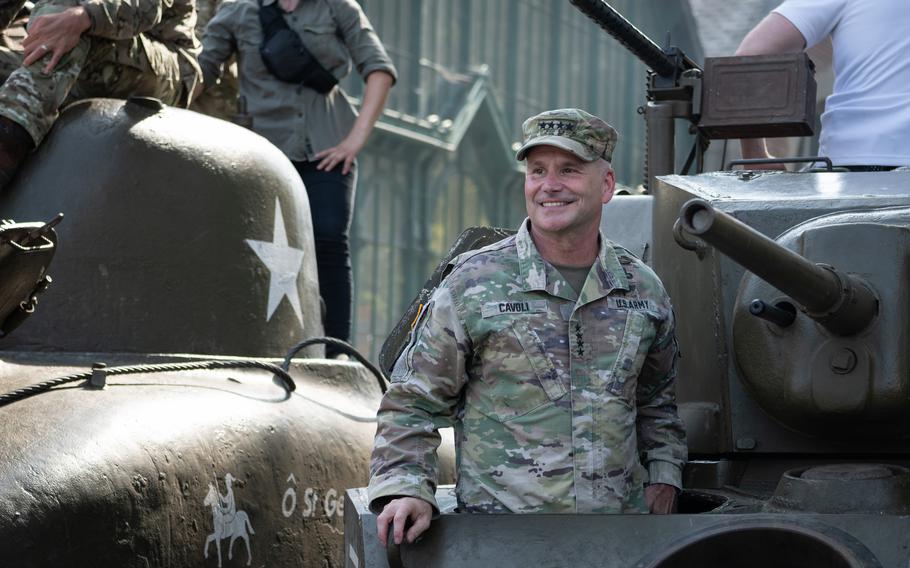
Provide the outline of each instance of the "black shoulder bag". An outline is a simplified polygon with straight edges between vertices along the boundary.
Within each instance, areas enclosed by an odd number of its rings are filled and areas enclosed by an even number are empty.
[[[338,82],[336,78],[320,64],[304,44],[299,35],[290,29],[284,19],[277,0],[266,7],[259,1],[259,16],[263,32],[263,40],[260,51],[263,62],[271,74],[282,81],[307,86],[322,94],[330,92]]]

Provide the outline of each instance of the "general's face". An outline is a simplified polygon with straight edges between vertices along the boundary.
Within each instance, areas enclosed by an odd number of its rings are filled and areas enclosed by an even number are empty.
[[[540,146],[530,149],[527,155],[527,170],[524,189],[527,211],[534,231],[555,238],[564,238],[596,231],[600,224],[601,206],[612,198],[615,184],[612,168],[603,160],[587,162],[567,151],[551,146]]]

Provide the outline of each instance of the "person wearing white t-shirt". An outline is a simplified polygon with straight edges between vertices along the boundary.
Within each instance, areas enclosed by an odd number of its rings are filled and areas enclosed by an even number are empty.
[[[744,38],[735,55],[760,55],[798,52],[816,45],[830,35],[833,46],[835,80],[832,94],[827,98],[822,121],[819,154],[830,157],[835,165],[858,171],[885,170],[900,166],[910,166],[910,26],[910,5],[907,0],[787,0],[777,7]],[[742,148],[744,158],[770,158],[764,139],[743,139]],[[775,164],[771,169],[784,169]]]

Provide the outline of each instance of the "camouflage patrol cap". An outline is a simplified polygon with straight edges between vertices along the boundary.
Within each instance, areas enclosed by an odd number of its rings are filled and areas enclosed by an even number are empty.
[[[589,162],[601,158],[610,161],[618,136],[617,130],[599,118],[579,109],[558,109],[544,112],[528,119],[523,124],[523,143],[517,152],[516,157],[519,161],[525,159],[528,150],[533,147],[543,145],[554,146],[570,152]]]

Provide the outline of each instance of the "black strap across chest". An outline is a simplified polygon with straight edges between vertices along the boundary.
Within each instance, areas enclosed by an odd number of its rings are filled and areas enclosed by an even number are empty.
[[[263,0],[259,0],[259,17],[263,32],[263,40],[259,50],[264,64],[271,74],[282,81],[307,86],[322,94],[330,92],[338,82],[334,76],[320,64],[303,42],[302,38],[287,25],[277,0],[267,5],[263,5]]]

